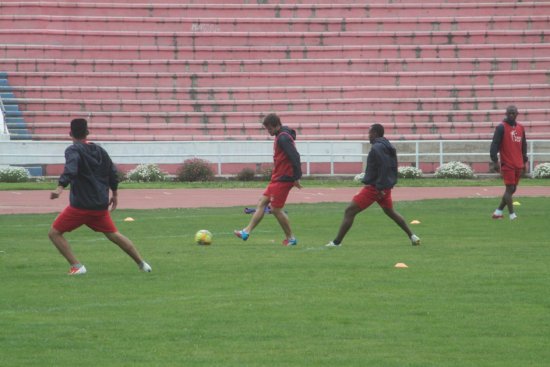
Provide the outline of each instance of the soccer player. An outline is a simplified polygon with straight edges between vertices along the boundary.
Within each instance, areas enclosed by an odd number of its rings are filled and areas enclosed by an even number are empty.
[[[499,207],[492,213],[492,218],[499,219],[503,218],[503,210],[507,205],[510,220],[515,220],[518,218],[514,211],[512,196],[517,189],[521,175],[526,172],[528,158],[527,153],[527,145],[524,128],[516,119],[518,114],[518,109],[512,105],[507,107],[506,112],[506,118],[496,127],[490,148],[490,157],[496,172],[501,172],[505,186],[505,191],[503,195]],[[498,152],[500,156],[500,163],[499,165]]]
[[[344,216],[337,235],[335,239],[326,245],[328,247],[334,247],[341,246],[342,240],[353,224],[355,216],[375,202],[381,206],[385,214],[391,218],[402,230],[406,232],[413,246],[420,245],[420,238],[413,234],[405,220],[399,213],[394,210],[391,194],[392,189],[397,182],[397,157],[395,148],[384,136],[384,129],[382,125],[378,124],[373,124],[369,130],[369,139],[372,146],[367,158],[367,165],[363,181],[365,185],[360,192],[355,195],[349,205],[345,210]]]
[[[59,179],[57,189],[51,193],[50,198],[55,199],[59,197],[66,186],[70,184],[70,204],[55,219],[49,232],[49,237],[60,253],[64,256],[71,266],[70,275],[86,273],[86,269],[75,256],[63,233],[70,232],[84,224],[95,231],[103,233],[111,241],[116,244],[130,256],[138,265],[140,270],[144,272],[151,272],[152,268],[143,260],[132,242],[117,230],[109,213],[109,206],[111,206],[111,211],[116,209],[118,201],[117,195],[118,181],[118,173],[108,154],[104,149],[97,145],[86,141],[89,132],[86,119],[72,119],[70,126],[70,135],[74,143],[65,149],[65,168]],[[109,200],[109,189],[112,189],[112,196]]]
[[[270,135],[275,137],[274,141],[273,152],[274,166],[270,184],[260,198],[256,210],[247,227],[241,230],[234,230],[235,235],[246,241],[249,237],[254,228],[258,225],[263,218],[267,205],[270,204],[272,213],[276,218],[284,232],[286,237],[282,244],[283,246],[296,245],[297,241],[291,229],[289,219],[283,210],[286,200],[291,189],[295,186],[301,189],[302,187],[299,180],[302,176],[300,156],[295,146],[296,132],[286,126],[282,126],[281,121],[278,115],[271,113],[266,116],[263,122],[264,127]]]

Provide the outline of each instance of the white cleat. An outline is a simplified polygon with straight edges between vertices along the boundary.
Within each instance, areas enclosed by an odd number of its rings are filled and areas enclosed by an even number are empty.
[[[86,270],[85,266],[82,266],[78,268],[76,267],[71,267],[70,271],[67,273],[70,275],[79,275],[86,274],[87,270]]]
[[[152,269],[150,265],[145,262],[142,262],[139,266],[140,270],[143,272],[152,272]]]

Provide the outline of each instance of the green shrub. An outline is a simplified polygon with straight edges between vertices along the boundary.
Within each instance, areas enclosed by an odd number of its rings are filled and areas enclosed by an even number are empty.
[[[541,163],[534,168],[533,173],[533,177],[536,178],[550,178],[550,163]]]
[[[472,168],[468,165],[461,162],[456,161],[452,161],[444,164],[437,168],[435,174],[435,178],[447,178],[466,179],[474,177],[474,172]]]
[[[204,181],[208,181],[214,179],[214,173],[208,161],[197,158],[192,158],[184,161],[183,166],[179,169],[178,176],[178,180],[183,182]]]
[[[263,180],[268,181],[270,181],[272,176],[273,170],[273,165],[269,164],[267,164],[261,167],[261,173]]]
[[[244,167],[237,175],[238,176],[236,176],[239,181],[250,181],[254,180],[255,176],[255,172],[253,169]]]
[[[422,170],[415,167],[409,166],[399,166],[398,169],[398,177],[401,178],[420,178],[424,175],[423,174]]]
[[[29,174],[26,168],[20,167],[7,167],[5,168],[0,168],[0,182],[11,182],[9,183],[18,182],[25,182],[29,181]]]
[[[153,164],[140,164],[134,169],[128,172],[126,176],[129,181],[140,182],[148,182],[165,181],[167,174],[163,172],[159,169],[157,165]]]
[[[117,168],[117,173],[119,182],[122,182],[126,180],[126,173],[121,170]]]

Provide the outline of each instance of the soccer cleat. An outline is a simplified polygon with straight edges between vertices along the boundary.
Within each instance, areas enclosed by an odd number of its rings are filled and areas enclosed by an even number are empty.
[[[505,217],[502,215],[492,214],[492,218],[495,219],[502,219]]]
[[[234,233],[235,235],[245,241],[249,238],[249,233],[247,233],[243,230],[235,230]]]
[[[510,215],[510,220],[516,220],[520,219],[514,214],[516,213]]]
[[[73,265],[68,273],[69,275],[86,274],[87,270],[86,270],[85,266],[78,267],[74,267]]]
[[[139,269],[143,272],[152,272],[152,269],[150,265],[145,262],[143,262],[139,265]]]
[[[413,234],[410,239],[411,239],[411,242],[413,246],[419,246],[421,243],[421,241],[419,237]]]
[[[329,247],[340,247],[341,245],[342,244],[337,244],[332,241],[324,246]]]
[[[293,239],[285,239],[282,243],[283,246],[293,246],[297,245],[297,239],[295,238]]]

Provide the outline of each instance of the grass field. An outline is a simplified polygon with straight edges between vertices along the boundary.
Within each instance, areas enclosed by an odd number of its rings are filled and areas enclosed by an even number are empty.
[[[409,221],[416,219],[422,222],[411,227],[423,240],[422,246],[413,248],[405,234],[375,206],[358,216],[341,249],[323,247],[336,234],[346,203],[287,205],[299,246],[287,248],[280,245],[283,235],[273,216],[268,215],[246,243],[236,238],[231,231],[244,227],[250,217],[237,208],[158,210],[122,210],[112,213],[119,230],[131,238],[153,269],[153,274],[142,274],[128,256],[97,234],[84,227],[67,235],[79,259],[88,267],[88,275],[68,277],[68,265],[46,236],[55,214],[0,216],[0,366],[421,366],[548,366],[550,362],[550,308],[549,275],[550,254],[548,220],[549,198],[517,198],[519,221],[493,220],[489,217],[499,199],[428,200],[396,203],[396,208]],[[197,246],[192,241],[196,229],[210,229],[215,235],[212,246]],[[408,269],[393,267],[399,261],[408,264]],[[135,222],[122,221],[130,215]]]
[[[211,188],[217,189],[222,188],[265,188],[269,181],[246,181],[226,180],[224,181],[214,181],[176,182],[172,181],[166,182],[130,182],[124,181],[120,183],[119,189],[168,189]],[[484,179],[455,179],[433,178],[409,179],[400,178],[396,187],[441,187],[464,186],[503,186],[502,178]],[[57,179],[53,179],[48,181],[13,183],[0,182],[0,190],[54,190],[57,185]],[[350,177],[346,179],[314,179],[308,178],[300,180],[305,187],[359,187],[363,185],[359,182],[356,182]],[[520,186],[550,186],[550,179],[542,179],[522,178]]]

